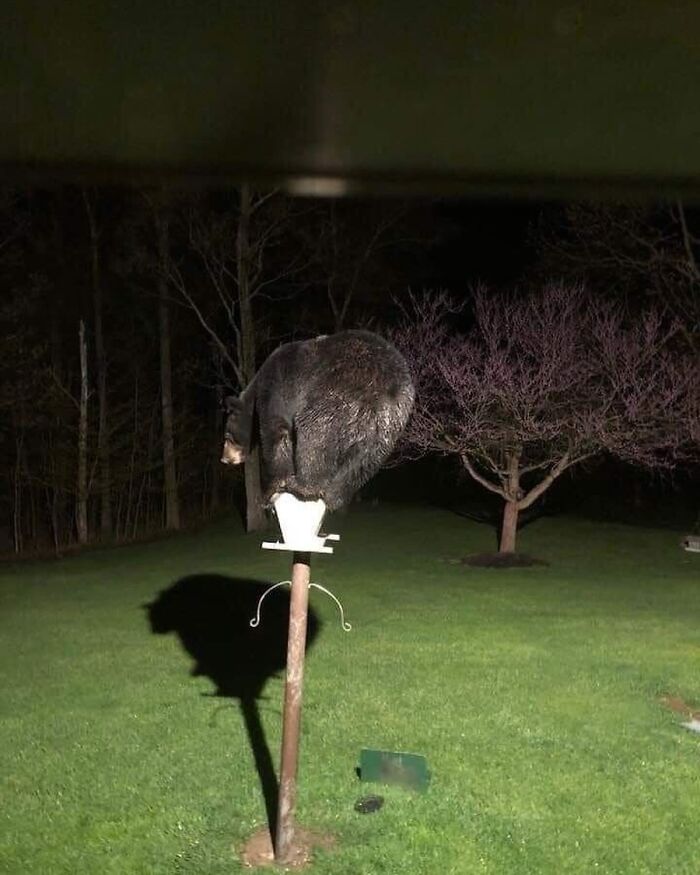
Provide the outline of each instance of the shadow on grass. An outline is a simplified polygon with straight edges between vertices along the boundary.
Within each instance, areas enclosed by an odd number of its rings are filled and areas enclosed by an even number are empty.
[[[290,590],[286,588],[271,592],[263,603],[260,626],[250,628],[250,620],[255,616],[258,601],[270,584],[265,582],[210,574],[184,577],[159,593],[155,601],[146,606],[152,633],[157,634],[176,633],[183,647],[194,660],[192,675],[210,677],[216,688],[212,695],[239,700],[262,789],[271,835],[276,835],[278,784],[272,758],[260,718],[257,702],[267,681],[285,668]],[[308,611],[307,650],[319,632],[320,624],[313,610]]]

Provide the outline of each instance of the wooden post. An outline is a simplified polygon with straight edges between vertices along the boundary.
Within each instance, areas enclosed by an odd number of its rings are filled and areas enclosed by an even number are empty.
[[[279,795],[276,830],[275,861],[283,866],[290,862],[294,844],[296,791],[297,779],[306,638],[310,573],[310,554],[294,552],[293,558],[287,657],[287,665],[283,720]]]

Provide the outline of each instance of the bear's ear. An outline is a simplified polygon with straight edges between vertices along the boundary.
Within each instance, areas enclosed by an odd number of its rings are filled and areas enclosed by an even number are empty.
[[[229,415],[238,411],[242,408],[242,403],[239,397],[233,396],[227,396],[223,402],[224,409]]]

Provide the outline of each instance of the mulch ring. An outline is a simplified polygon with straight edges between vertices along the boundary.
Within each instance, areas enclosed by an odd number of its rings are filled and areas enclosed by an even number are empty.
[[[299,827],[295,827],[293,847],[290,860],[285,864],[285,869],[301,868],[311,862],[314,848],[320,848],[324,850],[332,850],[336,844],[335,838],[330,835]],[[262,827],[254,833],[246,843],[241,852],[241,859],[245,867],[252,868],[275,865],[273,846],[268,827]]]
[[[471,554],[459,559],[449,560],[451,564],[459,564],[473,567],[494,568],[517,568],[537,566],[547,566],[550,564],[544,560],[536,558],[524,553],[497,553],[485,553]]]
[[[680,697],[669,694],[665,694],[658,699],[663,705],[676,713],[680,714],[687,718],[700,721],[700,711],[696,710]]]

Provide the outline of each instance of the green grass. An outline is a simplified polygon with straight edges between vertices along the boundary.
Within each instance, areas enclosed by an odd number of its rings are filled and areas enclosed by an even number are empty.
[[[313,577],[340,596],[354,631],[342,633],[333,604],[317,592],[311,600],[323,624],[307,660],[298,819],[304,825],[336,834],[338,849],[317,855],[314,872],[360,875],[379,873],[696,873],[700,868],[700,738],[678,726],[681,718],[658,704],[667,691],[700,706],[700,557],[681,551],[676,533],[559,519],[540,521],[521,532],[519,548],[549,561],[551,566],[503,570],[464,568],[447,560],[494,547],[493,532],[440,510],[385,507],[354,512],[330,526],[343,535],[335,556],[314,558]],[[249,739],[236,700],[208,697],[214,686],[207,676],[191,677],[192,660],[175,635],[152,635],[143,605],[185,575],[211,573],[273,581],[287,577],[289,555],[260,551],[259,538],[242,536],[232,521],[199,533],[145,545],[86,553],[59,561],[5,566],[0,573],[0,871],[10,873],[230,873],[244,870],[233,852],[266,817]],[[354,770],[361,746],[424,753],[433,779],[426,795],[358,783]],[[282,680],[271,679],[260,705],[265,732],[275,763],[279,750]],[[380,791],[387,800],[381,812],[363,817],[352,810],[359,794]]]

